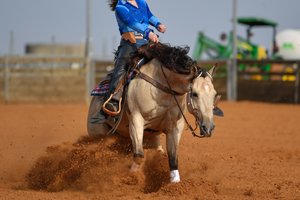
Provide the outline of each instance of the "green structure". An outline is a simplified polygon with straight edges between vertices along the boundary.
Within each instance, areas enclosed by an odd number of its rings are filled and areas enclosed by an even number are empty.
[[[244,18],[241,17],[237,19],[238,24],[247,26],[246,37],[237,36],[237,58],[240,59],[258,59],[256,60],[264,59],[268,57],[268,53],[266,49],[259,45],[254,44],[251,40],[252,32],[252,28],[257,27],[270,27],[273,29],[273,33],[272,40],[273,44],[272,55],[276,54],[277,46],[275,40],[277,23],[266,19],[252,17]],[[203,32],[199,32],[198,38],[194,49],[193,56],[194,59],[197,60],[203,59],[204,54],[208,55],[208,59],[228,59],[232,56],[233,48],[232,46],[233,42],[233,35],[231,31],[228,35],[224,34],[221,35],[221,40],[227,40],[227,44],[222,44],[206,36]]]

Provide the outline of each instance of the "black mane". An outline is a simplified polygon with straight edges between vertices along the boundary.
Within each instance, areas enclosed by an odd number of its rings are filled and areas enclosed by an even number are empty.
[[[135,66],[135,62],[141,58],[145,58],[147,62],[155,58],[159,60],[163,65],[165,67],[174,72],[182,74],[190,74],[193,67],[196,66],[196,63],[192,58],[187,55],[189,51],[189,47],[185,46],[186,47],[172,47],[168,44],[158,43],[150,43],[144,46],[143,46],[133,55],[132,56],[130,60],[129,66]]]

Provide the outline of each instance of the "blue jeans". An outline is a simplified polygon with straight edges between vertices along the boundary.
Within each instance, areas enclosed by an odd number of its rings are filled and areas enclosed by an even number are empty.
[[[126,66],[127,61],[134,52],[140,47],[148,43],[148,40],[141,39],[137,40],[136,39],[136,44],[134,44],[126,40],[122,39],[119,46],[117,51],[116,54],[115,69],[114,67],[113,73],[111,77],[111,80],[108,95],[107,93],[107,98],[114,92],[118,84],[122,78],[125,74],[127,69]]]

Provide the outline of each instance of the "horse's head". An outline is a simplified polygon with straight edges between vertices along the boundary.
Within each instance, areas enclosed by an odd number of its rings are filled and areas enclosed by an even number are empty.
[[[214,67],[208,71],[208,72],[197,68],[195,74],[194,78],[192,82],[190,91],[188,94],[187,103],[189,112],[195,116],[197,125],[199,125],[200,129],[200,135],[206,137],[210,137],[215,126],[214,124],[213,115],[223,116],[223,112],[216,106],[220,98],[220,95],[217,95],[212,82],[214,73],[216,68]]]
[[[136,58],[146,58],[146,60],[157,59],[161,64],[163,75],[168,85],[168,88],[160,87],[163,91],[173,95],[185,93],[189,90],[187,102],[189,112],[195,116],[197,123],[200,127],[201,133],[200,131],[201,136],[211,136],[212,132],[214,128],[213,115],[223,115],[223,113],[216,105],[220,97],[216,95],[216,92],[212,83],[213,76],[215,71],[215,66],[208,72],[196,66],[196,61],[187,55],[189,50],[189,47],[172,47],[169,45],[160,43],[156,44],[151,43],[142,48],[141,47],[137,53]],[[175,74],[172,75],[173,81],[170,81],[170,75],[168,79],[162,67],[166,68]],[[158,85],[157,83],[150,82],[151,84]],[[136,65],[130,64],[127,66],[134,66]]]

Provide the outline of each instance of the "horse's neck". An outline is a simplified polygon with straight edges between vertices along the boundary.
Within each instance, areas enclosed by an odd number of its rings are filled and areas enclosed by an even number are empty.
[[[170,86],[172,90],[177,92],[178,93],[187,93],[189,89],[189,84],[192,77],[192,75],[185,75],[176,73],[164,67],[162,72],[162,63],[156,59],[154,59],[151,61],[143,67],[142,67],[141,71],[152,78],[168,88],[170,84]]]

